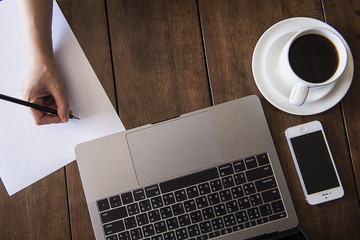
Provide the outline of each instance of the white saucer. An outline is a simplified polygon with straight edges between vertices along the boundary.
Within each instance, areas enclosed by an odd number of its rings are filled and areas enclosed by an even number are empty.
[[[354,70],[354,64],[352,55],[349,47],[346,42],[336,30],[327,24],[319,20],[305,17],[298,17],[284,20],[270,27],[260,38],[254,50],[252,61],[252,69],[254,78],[258,88],[265,98],[272,104],[279,109],[292,114],[301,115],[310,115],[320,113],[329,109],[338,103],[346,94],[351,84]],[[294,105],[289,102],[289,98],[291,90],[291,86],[280,74],[278,68],[278,61],[281,47],[298,31],[309,27],[323,27],[331,30],[337,33],[345,43],[348,55],[348,62],[345,70],[340,79],[333,84],[328,86],[316,89],[314,88],[310,89],[308,97],[306,101],[303,105],[299,106]]]

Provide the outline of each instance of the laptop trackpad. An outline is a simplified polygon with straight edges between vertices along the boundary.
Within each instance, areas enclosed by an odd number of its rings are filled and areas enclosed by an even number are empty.
[[[204,112],[168,122],[130,133],[126,135],[137,177],[139,185],[145,185],[149,183],[175,176],[188,172],[206,167],[221,162],[221,157],[220,153],[208,113]]]

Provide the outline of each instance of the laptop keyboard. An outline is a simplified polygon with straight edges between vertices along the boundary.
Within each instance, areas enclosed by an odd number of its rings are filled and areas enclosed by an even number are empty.
[[[145,187],[97,201],[98,208],[104,231],[107,240],[122,240],[149,239],[153,240],[182,239],[208,239],[228,234],[287,217],[287,216],[267,153],[260,154],[178,178]]]

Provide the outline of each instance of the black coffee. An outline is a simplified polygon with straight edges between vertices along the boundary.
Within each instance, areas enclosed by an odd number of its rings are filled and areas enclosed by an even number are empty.
[[[325,81],[332,77],[337,69],[339,61],[337,51],[335,47],[331,41],[325,37],[317,34],[307,34],[296,39],[292,44],[289,51],[289,58],[290,64],[294,72],[301,78],[309,82],[316,83],[320,83]]]

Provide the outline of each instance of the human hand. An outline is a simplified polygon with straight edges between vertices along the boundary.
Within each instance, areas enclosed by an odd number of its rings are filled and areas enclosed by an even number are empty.
[[[53,59],[48,59],[43,61],[36,61],[32,63],[29,63],[26,76],[19,92],[20,97],[25,100],[33,103],[57,110],[58,114],[50,114],[34,109],[30,110],[37,125],[68,122],[69,118],[69,113],[70,113],[68,101],[66,97],[60,72]]]

